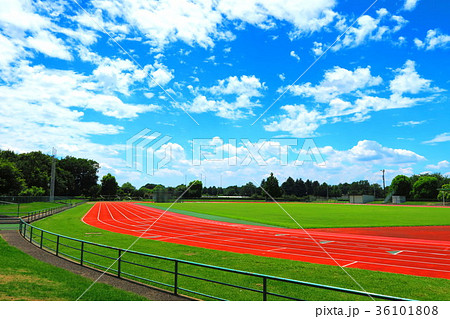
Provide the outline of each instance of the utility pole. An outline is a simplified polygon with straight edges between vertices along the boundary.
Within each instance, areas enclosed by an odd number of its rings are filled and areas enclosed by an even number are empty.
[[[55,192],[55,184],[56,166],[56,156],[57,150],[54,148],[52,148],[52,161],[51,174],[50,193],[50,199],[49,197],[50,202],[54,202]]]

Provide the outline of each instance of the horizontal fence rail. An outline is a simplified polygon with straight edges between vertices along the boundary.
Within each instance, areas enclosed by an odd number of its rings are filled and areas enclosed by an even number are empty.
[[[31,243],[54,254],[71,260],[81,265],[99,269],[120,278],[136,281],[169,291],[176,295],[180,294],[210,300],[305,300],[311,289],[320,289],[320,291],[340,294],[338,299],[351,300],[349,296],[356,295],[379,300],[405,301],[409,299],[313,283],[237,270],[194,262],[123,249],[69,237],[41,229],[30,224],[24,218],[20,218],[19,230],[21,235]]]

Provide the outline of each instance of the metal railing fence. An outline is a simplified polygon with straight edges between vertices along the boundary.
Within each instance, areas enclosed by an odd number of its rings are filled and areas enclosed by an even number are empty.
[[[24,238],[35,245],[52,253],[57,256],[64,257],[81,265],[99,269],[117,277],[136,281],[167,290],[176,295],[181,294],[211,300],[306,300],[312,289],[319,289],[324,292],[339,293],[338,299],[352,300],[348,295],[355,295],[380,300],[405,301],[409,299],[379,294],[284,278],[221,267],[134,251],[82,240],[50,232],[30,224],[24,218],[20,218],[19,232]],[[93,236],[97,233],[87,233]],[[331,294],[328,298],[333,298]]]

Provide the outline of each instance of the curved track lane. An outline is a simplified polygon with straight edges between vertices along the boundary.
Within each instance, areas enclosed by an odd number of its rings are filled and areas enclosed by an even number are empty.
[[[343,267],[364,269],[421,276],[450,279],[450,241],[387,237],[346,233],[334,233],[318,230],[307,230],[310,236],[302,230],[237,224],[208,220],[174,213],[152,208],[131,203],[111,202],[96,203],[82,219],[87,224],[106,230],[161,241],[211,249],[262,256],[287,259],[321,264],[334,265],[338,264]],[[328,253],[327,255],[317,243],[321,245]],[[334,262],[329,255],[333,256]]]

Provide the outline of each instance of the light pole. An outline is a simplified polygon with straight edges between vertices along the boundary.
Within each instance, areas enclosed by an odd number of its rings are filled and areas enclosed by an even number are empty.
[[[385,169],[383,169],[379,171],[383,172],[382,173],[383,187],[383,191],[384,195],[386,195],[385,192]]]
[[[57,152],[55,148],[53,148],[52,153],[52,160],[51,173],[50,192],[50,199],[49,197],[50,202],[54,202],[55,192],[55,185],[56,167],[56,154]]]

